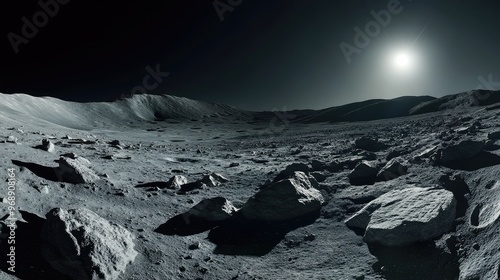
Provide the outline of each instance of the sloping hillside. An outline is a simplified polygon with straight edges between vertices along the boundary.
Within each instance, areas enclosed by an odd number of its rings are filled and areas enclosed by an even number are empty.
[[[20,118],[34,122],[41,120],[66,127],[84,129],[95,127],[105,127],[109,125],[120,126],[125,126],[133,122],[173,119],[201,119],[205,118],[224,119],[251,119],[250,114],[229,106],[192,100],[185,98],[166,95],[135,95],[131,97],[111,102],[76,103],[49,97],[34,97],[24,94],[0,94],[0,117],[15,120]]]
[[[500,102],[500,91],[478,90],[471,90],[473,91],[463,92],[458,94],[448,95],[438,99],[428,101],[423,103],[416,106],[410,110],[410,115],[414,115],[458,108],[463,108],[477,106],[485,106],[494,104]]]

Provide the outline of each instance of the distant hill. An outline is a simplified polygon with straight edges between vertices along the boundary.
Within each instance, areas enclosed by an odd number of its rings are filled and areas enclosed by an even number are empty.
[[[133,123],[169,120],[189,120],[193,119],[219,122],[239,120],[249,122],[255,122],[270,121],[274,118],[280,118],[287,117],[286,121],[304,123],[365,121],[392,118],[474,106],[485,106],[500,102],[500,91],[476,90],[438,98],[427,96],[406,96],[388,100],[382,99],[375,99],[319,110],[296,110],[278,113],[270,112],[251,112],[238,109],[227,105],[204,102],[168,95],[152,95],[146,94],[136,95],[111,102],[99,102],[81,103],[65,101],[50,97],[35,97],[24,94],[0,94],[0,123],[3,118],[19,121],[47,122],[66,127],[80,129],[91,129],[97,127],[110,127],[117,126],[126,127]]]
[[[24,94],[0,94],[0,117],[8,118],[14,120],[21,120],[44,121],[70,128],[87,129],[94,127],[121,126],[127,126],[130,122],[158,121],[172,119],[178,120],[183,119],[211,119],[252,120],[251,113],[226,105],[210,103],[179,97],[167,95],[151,95],[145,94],[132,96],[128,98],[117,100],[113,102],[101,102],[81,103],[65,101],[50,97],[35,97]]]
[[[431,101],[436,99],[435,97],[425,96],[416,97],[412,96],[407,96],[388,100],[382,99],[375,99],[338,106],[320,110],[297,110],[286,112],[286,115],[294,117],[287,120],[293,122],[307,123],[326,122],[340,122],[363,121],[408,116],[411,109],[422,103]],[[270,119],[277,116],[271,112],[254,113],[254,119],[258,121]]]
[[[485,106],[494,104],[500,102],[500,91],[478,90],[473,90],[471,91],[463,92],[458,94],[448,95],[441,98],[424,102],[416,106],[410,110],[410,115],[415,115],[420,114],[440,111],[453,109],[460,108],[464,108],[476,106]]]

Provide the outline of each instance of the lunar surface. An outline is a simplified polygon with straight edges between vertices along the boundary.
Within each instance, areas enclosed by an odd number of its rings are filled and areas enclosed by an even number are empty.
[[[306,110],[283,112],[249,112],[226,106],[164,95],[138,95],[108,103],[72,103],[53,98],[38,98],[22,94],[0,95],[0,162],[3,185],[0,189],[1,208],[0,279],[222,279],[429,279],[492,280],[500,277],[500,92],[470,91],[438,99],[430,97],[406,97],[390,100],[372,100],[318,111]]]

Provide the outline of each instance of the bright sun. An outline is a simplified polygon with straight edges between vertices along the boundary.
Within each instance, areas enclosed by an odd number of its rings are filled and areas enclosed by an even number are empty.
[[[393,60],[394,67],[399,70],[410,70],[414,65],[414,60],[411,54],[407,51],[400,51],[394,55]]]

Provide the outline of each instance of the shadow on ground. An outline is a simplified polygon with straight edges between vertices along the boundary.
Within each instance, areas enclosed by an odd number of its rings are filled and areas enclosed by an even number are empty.
[[[152,182],[141,184],[134,187],[137,188],[148,188],[157,187],[161,189],[166,188],[169,186],[168,182],[163,182],[160,181],[156,182]]]
[[[457,258],[453,253],[443,251],[435,246],[433,242],[428,242],[406,247],[401,247],[369,246],[370,253],[375,256],[378,261],[372,265],[374,271],[381,275],[388,280],[398,280],[402,279],[411,280],[431,280],[458,279],[459,273],[459,266]]]
[[[262,256],[268,253],[279,243],[283,240],[287,233],[298,228],[314,223],[321,213],[317,211],[313,213],[291,220],[280,222],[271,222],[253,221],[247,220],[240,216],[238,216],[215,228],[209,232],[208,239],[217,246],[213,253],[228,255],[245,255]]]
[[[192,216],[187,213],[185,213],[176,216],[170,219],[165,223],[161,225],[156,229],[154,230],[155,232],[167,235],[172,235],[187,236],[196,234],[204,232],[218,226],[220,223],[206,221]]]
[[[33,163],[19,161],[17,160],[12,160],[12,163],[17,166],[24,167],[28,169],[32,172],[39,177],[43,178],[50,181],[58,182],[60,181],[56,172],[57,168],[52,167],[48,167]]]
[[[310,214],[295,219],[279,222],[267,222],[247,220],[239,214],[224,222],[208,222],[194,217],[190,217],[188,213],[177,215],[158,227],[155,232],[168,235],[175,235],[186,236],[200,233],[209,230],[208,240],[217,245],[214,251],[215,254],[234,255],[243,255],[262,256],[268,253],[279,243],[283,240],[287,233],[298,228],[314,223],[316,219],[321,215],[319,210]]]
[[[7,240],[1,240],[0,245],[0,255],[2,255],[2,260],[6,260],[4,258],[10,251],[10,246],[15,246],[15,274],[7,269],[11,266],[5,261],[0,262],[0,269],[6,273],[14,275],[20,279],[27,280],[52,279],[63,280],[70,280],[70,278],[60,273],[52,268],[49,263],[42,258],[40,232],[45,221],[46,220],[38,216],[24,211],[20,211],[23,219],[28,223],[17,221],[17,228],[15,231],[15,244],[8,244]]]

